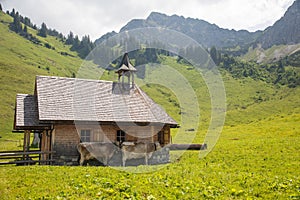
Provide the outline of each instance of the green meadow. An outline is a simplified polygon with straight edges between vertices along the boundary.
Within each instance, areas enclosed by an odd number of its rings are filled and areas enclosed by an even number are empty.
[[[80,167],[36,166],[10,166],[0,167],[0,189],[3,199],[299,199],[300,181],[299,162],[300,158],[299,151],[299,129],[299,115],[276,117],[245,125],[239,125],[232,127],[225,126],[222,134],[214,150],[203,159],[199,159],[199,151],[193,151],[185,152],[182,157],[164,166],[152,166],[151,168],[161,167],[156,172],[139,174],[121,171],[123,168],[115,169],[108,167]],[[140,166],[130,170],[142,171],[148,166]]]
[[[207,156],[201,159],[199,151],[185,151],[181,157],[177,157],[181,152],[172,151],[171,156],[171,163],[165,165],[129,167],[125,168],[64,166],[0,166],[0,199],[300,199],[300,122],[300,87],[290,88],[254,80],[250,78],[233,78],[228,72],[220,70],[225,87],[227,112],[224,127],[216,145]],[[0,151],[22,149],[22,143],[23,135],[19,133],[12,133],[15,99],[17,93],[33,93],[35,76],[40,75],[71,76],[76,73],[83,61],[62,42],[53,37],[42,38],[36,35],[35,30],[28,30],[42,41],[42,45],[36,45],[9,30],[8,23],[12,21],[10,17],[0,12],[0,142]],[[180,96],[176,91],[154,83],[145,83],[141,80],[136,80],[145,92],[158,103],[175,119],[183,126],[179,129],[173,130],[172,136],[182,135],[178,140],[184,142],[185,138],[193,138],[192,143],[202,143],[206,135],[211,116],[211,103],[208,89],[203,79],[197,70],[185,65],[176,62],[176,58],[168,57],[161,57],[161,65],[170,66],[185,78],[195,93],[195,98],[184,98],[184,106],[181,105]],[[197,100],[200,117],[198,121],[192,118],[183,122],[183,117],[189,118],[189,114],[195,111],[186,105],[194,105]],[[109,80],[115,80],[114,73],[105,71],[102,78]],[[154,70],[150,64],[146,69],[146,73],[150,74]],[[44,46],[47,42],[56,49],[49,49]],[[171,72],[168,78],[176,80],[176,76]],[[131,173],[144,171],[149,170],[155,171],[150,173]],[[179,91],[184,90],[183,86],[176,86]],[[62,55],[61,52],[67,52],[69,55]]]

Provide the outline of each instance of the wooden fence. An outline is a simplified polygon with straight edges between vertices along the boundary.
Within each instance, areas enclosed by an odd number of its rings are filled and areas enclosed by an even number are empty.
[[[38,163],[39,164],[44,164],[48,165],[53,163],[55,161],[51,159],[41,159],[41,156],[44,155],[50,155],[49,157],[51,158],[52,153],[55,153],[52,151],[38,151],[32,150],[30,151],[25,151],[27,152],[21,151],[1,151],[0,154],[0,165],[16,164],[17,165],[29,165]]]

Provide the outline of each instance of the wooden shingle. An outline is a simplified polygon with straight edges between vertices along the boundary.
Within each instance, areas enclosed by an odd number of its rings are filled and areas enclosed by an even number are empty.
[[[39,128],[44,129],[42,128],[46,128],[50,125],[46,124],[40,123],[38,113],[38,106],[36,101],[36,97],[34,95],[24,94],[17,94],[16,99],[15,117],[14,128],[15,130],[19,130],[34,129]]]

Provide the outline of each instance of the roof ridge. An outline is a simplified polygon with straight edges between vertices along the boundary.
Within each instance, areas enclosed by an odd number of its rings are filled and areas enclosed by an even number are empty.
[[[56,76],[50,76],[40,75],[36,75],[36,79],[41,78],[46,78],[57,79],[61,79],[65,80],[67,79],[72,80],[76,80],[74,81],[79,80],[83,81],[96,82],[111,83],[115,82],[113,81],[104,80],[98,79],[100,80],[93,79],[77,78],[64,77]]]

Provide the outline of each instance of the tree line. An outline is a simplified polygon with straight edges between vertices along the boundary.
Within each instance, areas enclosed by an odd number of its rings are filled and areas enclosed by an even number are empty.
[[[91,41],[89,36],[84,35],[80,41],[79,38],[76,34],[75,37],[71,30],[67,37],[64,44],[71,45],[71,49],[72,51],[76,51],[81,58],[85,58],[95,47],[95,44]]]
[[[29,33],[28,32],[28,27],[30,27],[36,30],[38,30],[37,29],[36,25],[33,25],[33,24],[28,17],[24,17],[19,14],[19,12],[15,12],[15,8],[14,10],[13,8],[11,12],[7,11],[6,13],[13,17],[13,21],[9,26],[10,30],[11,30],[22,36],[27,39],[36,44],[40,44],[41,43],[40,40],[33,35]],[[22,24],[23,22],[23,26]]]

